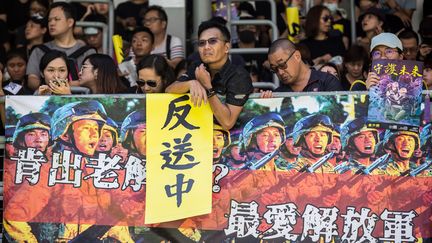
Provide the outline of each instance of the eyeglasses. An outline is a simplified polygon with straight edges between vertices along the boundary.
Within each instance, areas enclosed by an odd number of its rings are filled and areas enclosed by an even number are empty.
[[[136,81],[139,87],[142,87],[146,85],[144,84],[146,84],[151,87],[153,88],[157,87],[158,82],[155,80],[140,80],[142,79]]]
[[[85,68],[93,68],[93,66],[88,64],[83,64],[81,67],[80,71],[82,72]]]
[[[279,69],[283,70],[287,68],[288,67],[287,63],[296,51],[293,51],[285,61],[276,65],[270,65],[270,71],[274,73],[277,73]]]
[[[397,50],[389,48],[388,48],[384,50],[384,54],[387,58],[391,58],[394,54],[398,52]],[[381,58],[383,53],[379,50],[377,50],[372,52],[372,59],[379,59]]]
[[[143,19],[143,23],[144,25],[148,24],[152,24],[157,21],[160,20],[161,20],[161,18],[155,17],[150,17],[152,18]]]
[[[333,21],[333,17],[331,15],[327,15],[323,17],[322,18],[324,22],[332,21],[331,22]]]
[[[198,45],[199,47],[203,47],[208,43],[210,45],[214,45],[219,41],[220,41],[217,37],[213,37],[211,38],[210,38],[206,40],[198,40]]]

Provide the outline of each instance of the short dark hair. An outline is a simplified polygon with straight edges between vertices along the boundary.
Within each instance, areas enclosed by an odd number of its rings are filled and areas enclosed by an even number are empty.
[[[162,7],[158,5],[152,5],[147,8],[142,16],[144,17],[148,12],[153,11],[157,11],[158,13],[159,18],[163,21],[166,21],[168,24],[168,17],[163,7]]]
[[[61,8],[63,11],[66,18],[67,19],[73,19],[74,21],[73,27],[75,27],[75,25],[77,18],[76,10],[74,6],[66,2],[55,2],[50,5],[50,8],[48,12],[48,16],[52,9],[57,8]]]
[[[66,65],[68,73],[70,72],[69,67],[67,64],[68,63],[68,59],[65,53],[61,51],[55,50],[51,50],[47,52],[42,56],[42,57],[39,64],[39,70],[42,74],[44,70],[48,65],[49,63],[55,59],[59,58],[63,59]]]
[[[298,49],[297,48],[295,44],[286,38],[280,38],[271,43],[271,44],[268,50],[268,55],[270,55],[277,51],[277,50],[282,49],[290,51],[294,51]]]
[[[324,10],[328,10],[330,12],[327,7],[320,5],[319,5],[312,7],[308,12],[306,17],[305,28],[305,32],[307,37],[310,38],[314,38],[319,32],[320,21],[321,15]]]
[[[222,34],[225,39],[225,41],[230,42],[231,38],[230,32],[229,31],[226,26],[222,25],[217,22],[213,21],[204,21],[199,25],[198,32],[198,39],[202,32],[203,32],[208,29],[215,28],[219,30]]]
[[[6,59],[6,63],[12,59],[17,57],[23,59],[27,64],[27,55],[24,49],[22,48],[18,48],[20,49],[11,49],[11,50],[7,52]]]
[[[161,77],[161,80],[163,84],[163,90],[173,82],[175,81],[174,71],[172,69],[167,62],[165,57],[162,56],[157,54],[151,54],[143,57],[143,58],[137,65],[137,73],[141,70],[147,68],[153,69],[156,74]]]
[[[137,27],[133,32],[132,37],[133,39],[133,37],[136,33],[143,32],[148,33],[150,36],[151,42],[153,45],[154,41],[154,35],[149,28],[148,28],[144,26],[141,26]]]
[[[404,30],[398,34],[398,38],[401,39],[408,39],[415,38],[416,40],[417,45],[419,45],[419,38],[416,32],[411,29],[406,29]]]

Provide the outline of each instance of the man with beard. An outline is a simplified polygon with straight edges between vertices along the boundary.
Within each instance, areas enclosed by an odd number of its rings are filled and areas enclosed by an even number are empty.
[[[337,171],[339,173],[343,173],[349,170],[354,174],[359,170],[364,170],[372,163],[371,158],[374,154],[376,145],[379,141],[378,132],[376,129],[366,127],[366,117],[365,117],[355,119],[344,124],[341,130],[342,144],[342,148],[348,156],[348,160],[339,165]]]
[[[390,150],[391,156],[389,162],[384,166],[380,169],[383,169],[387,175],[400,175],[408,170],[417,167],[413,164],[410,164],[410,160],[413,155],[415,150],[419,148],[420,142],[419,135],[416,133],[408,131],[396,131],[386,130],[384,137],[384,148]]]
[[[317,170],[323,173],[334,173],[334,167],[328,162],[334,154],[330,153],[326,154],[326,149],[327,145],[332,143],[333,124],[328,116],[320,114],[313,114],[302,118],[294,125],[293,134],[294,145],[301,147],[301,150],[295,166],[297,170],[301,171],[313,165],[321,159],[325,159],[326,160]],[[322,158],[326,156],[329,158]]]
[[[286,127],[286,138],[285,142],[283,146],[281,146],[279,156],[276,160],[276,164],[279,169],[284,170],[288,170],[293,169],[295,164],[296,164],[297,158],[300,153],[302,147],[298,147],[294,146],[294,143],[292,131],[292,127]]]
[[[278,113],[270,112],[259,116],[255,117],[244,126],[242,134],[242,149],[246,152],[247,160],[247,164],[251,165],[250,167],[254,169],[271,170],[275,170],[274,158],[277,154],[281,145],[285,140],[285,131],[284,122],[282,118]]]
[[[214,124],[213,135],[213,164],[221,163],[225,164],[226,161],[221,160],[222,158],[222,153],[223,149],[227,147],[230,143],[230,135],[229,131],[224,130],[220,125]]]

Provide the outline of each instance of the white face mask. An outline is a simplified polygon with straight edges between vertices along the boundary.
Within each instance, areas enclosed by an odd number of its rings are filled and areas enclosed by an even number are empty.
[[[323,5],[329,9],[331,13],[335,13],[336,12],[338,8],[338,4],[336,3],[323,3]]]

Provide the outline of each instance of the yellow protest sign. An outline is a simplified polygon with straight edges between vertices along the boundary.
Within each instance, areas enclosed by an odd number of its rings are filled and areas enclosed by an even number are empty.
[[[300,26],[299,11],[297,7],[289,7],[287,8],[286,9],[286,15],[288,31],[288,39],[294,43],[298,43],[300,41],[296,37],[300,32]]]
[[[212,200],[212,148],[213,118],[211,109],[208,104],[200,107],[194,107],[190,101],[190,95],[156,94],[149,94],[146,101],[147,133],[147,162],[146,167],[147,171],[145,223],[150,224],[175,220],[210,213]]]

